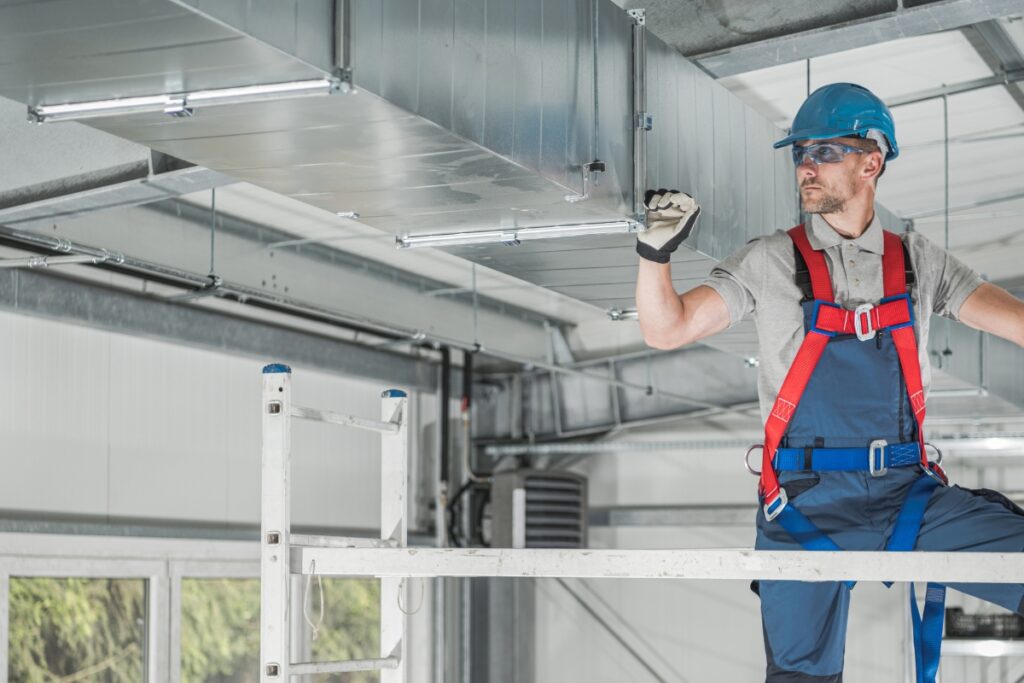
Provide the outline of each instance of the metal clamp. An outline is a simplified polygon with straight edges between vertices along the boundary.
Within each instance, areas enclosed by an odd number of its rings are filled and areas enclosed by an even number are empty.
[[[876,330],[874,328],[869,314],[874,307],[872,303],[866,303],[858,306],[854,312],[854,327],[857,338],[861,341],[866,341],[874,338],[876,334]],[[862,321],[866,321],[867,328],[866,330]]]
[[[765,445],[761,444],[755,444],[749,448],[745,455],[744,459],[744,463],[745,467],[749,473],[756,476],[760,476],[761,472],[760,470],[755,470],[751,465],[749,461],[749,455],[754,451],[759,449],[763,451]]]
[[[883,476],[887,473],[887,469],[885,462],[885,450],[888,445],[887,440],[873,440],[868,447],[868,468],[872,477],[878,477]]]

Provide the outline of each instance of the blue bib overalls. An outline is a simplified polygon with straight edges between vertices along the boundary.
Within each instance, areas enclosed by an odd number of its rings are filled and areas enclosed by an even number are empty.
[[[795,550],[812,547],[820,540],[846,550],[905,550],[1024,552],[1024,512],[998,493],[936,485],[922,478],[920,436],[892,332],[884,329],[871,336],[837,333],[829,338],[791,415],[772,462],[783,492],[782,505],[809,525],[820,538],[794,538],[794,523],[781,524],[772,505],[759,507],[756,546],[760,550]],[[845,635],[851,586],[835,582],[760,581],[755,587],[761,599],[768,683],[842,682]],[[1024,583],[1020,584],[952,584],[954,588],[1024,614]],[[907,539],[904,504],[913,490],[923,511]],[[804,300],[805,335],[815,326],[818,301]],[[918,681],[930,680],[919,662]],[[927,484],[927,494],[920,496],[921,484]]]

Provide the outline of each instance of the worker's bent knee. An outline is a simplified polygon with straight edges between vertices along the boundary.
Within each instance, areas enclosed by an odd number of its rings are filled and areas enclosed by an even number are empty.
[[[842,672],[826,676],[819,676],[798,672],[784,671],[769,663],[767,672],[766,683],[842,683],[843,676]]]

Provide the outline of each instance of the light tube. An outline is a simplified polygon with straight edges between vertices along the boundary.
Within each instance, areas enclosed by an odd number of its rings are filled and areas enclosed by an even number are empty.
[[[525,240],[544,239],[636,232],[639,228],[639,223],[629,220],[607,222],[514,228],[499,230],[473,231],[398,236],[395,244],[399,248],[440,247],[485,244],[499,244],[516,245]]]
[[[219,89],[198,91],[184,95],[186,106],[200,106],[205,105],[242,103],[282,97],[298,97],[302,96],[327,94],[340,86],[336,79],[321,79]]]
[[[175,113],[184,110],[184,99],[180,96],[158,95],[160,96],[133,97],[53,105],[40,105],[29,108],[29,119],[37,123],[51,121],[81,119],[118,114],[157,112]]]
[[[63,104],[30,106],[28,112],[29,120],[39,123],[63,120],[75,120],[123,114],[163,112],[174,115],[188,115],[194,107],[244,103],[272,99],[328,94],[342,89],[340,80],[324,78],[311,80],[206,90],[183,93],[89,101]]]

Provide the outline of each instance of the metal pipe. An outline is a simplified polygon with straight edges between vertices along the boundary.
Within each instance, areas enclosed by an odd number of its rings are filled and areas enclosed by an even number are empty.
[[[484,454],[493,457],[503,457],[525,455],[566,455],[631,452],[647,452],[722,449],[745,449],[751,445],[750,440],[738,439],[725,439],[721,440],[691,440],[648,442],[603,442],[581,443],[532,443],[485,446]]]
[[[1007,85],[1024,80],[1024,69],[1012,69],[992,76],[950,85],[946,85],[894,98],[885,103],[890,109],[896,107],[949,96],[1000,85]]]
[[[950,174],[949,155],[949,127],[948,96],[943,95],[942,99],[943,111],[944,151],[944,205],[943,209],[944,221],[944,247],[948,251],[950,247],[949,236],[949,213],[950,209],[949,194],[949,178]]]
[[[106,259],[85,255],[68,255],[66,256],[35,256],[23,258],[13,258],[0,260],[0,268],[19,268],[23,267],[32,268],[43,268],[53,266],[75,264],[98,263]]]

